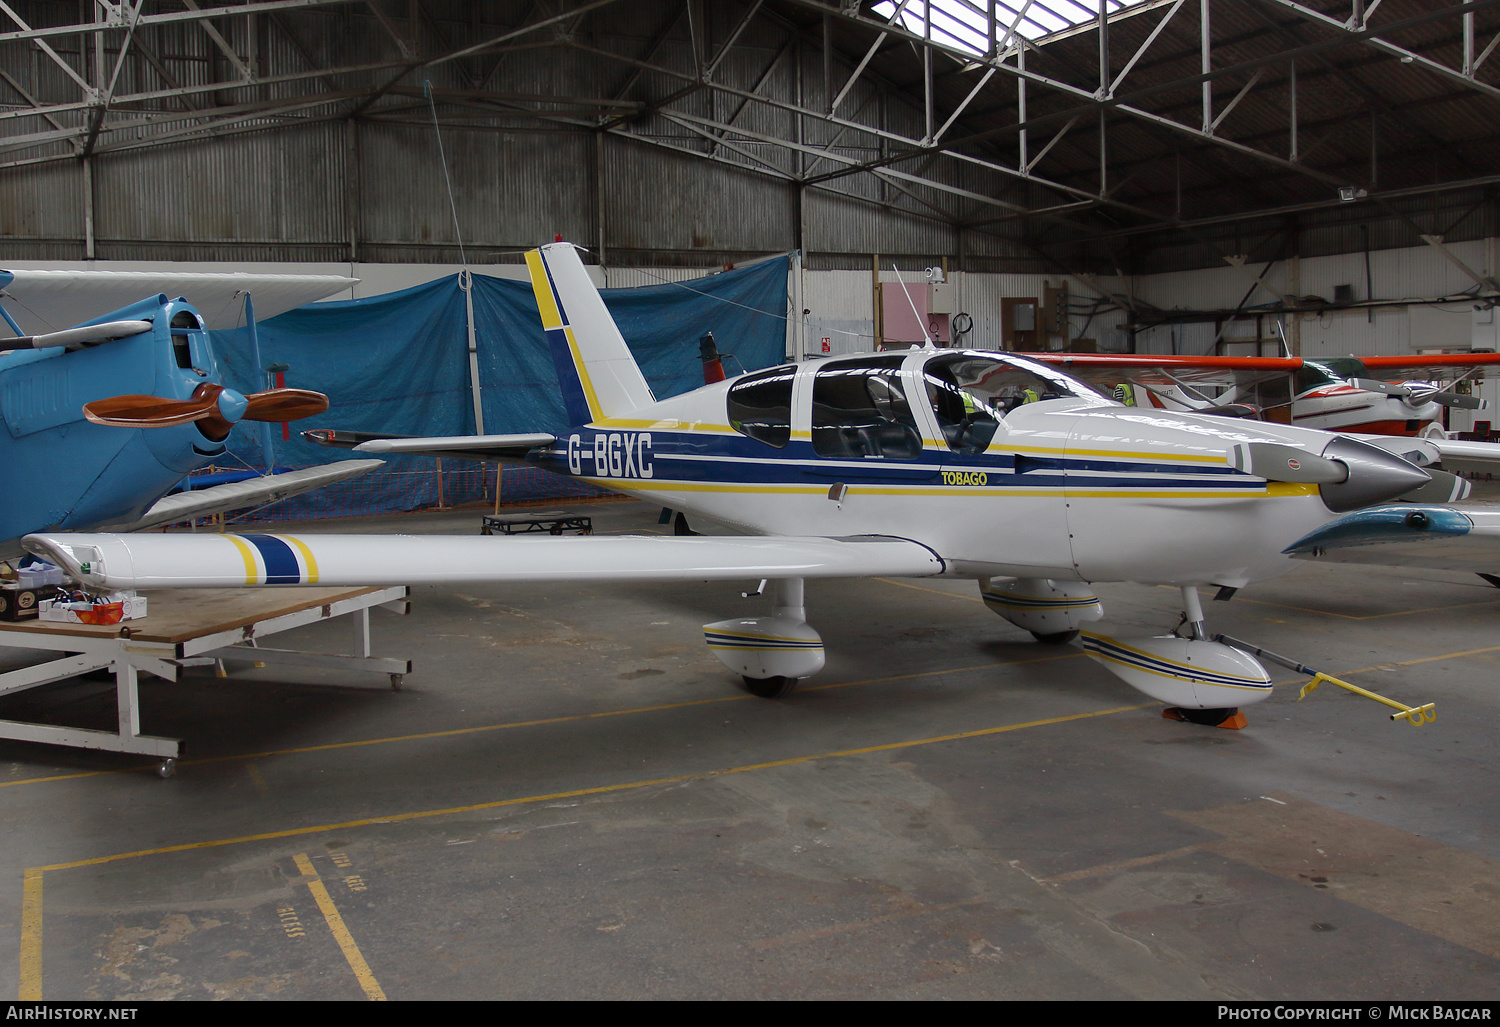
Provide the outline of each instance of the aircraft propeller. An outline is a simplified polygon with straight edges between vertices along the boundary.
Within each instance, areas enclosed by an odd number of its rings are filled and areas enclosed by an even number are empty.
[[[1446,407],[1473,410],[1484,409],[1485,401],[1476,396],[1440,391],[1435,387],[1388,382],[1366,378],[1350,378],[1350,384],[1364,391],[1394,396],[1415,407],[1427,402],[1435,402]]]
[[[95,401],[85,405],[82,411],[90,422],[103,425],[138,428],[165,427],[197,421],[205,436],[215,441],[225,439],[237,421],[278,422],[293,421],[323,413],[329,406],[326,396],[308,390],[281,388],[245,395],[213,383],[200,384],[189,400],[174,400],[148,395],[123,395]]]
[[[1320,455],[1289,445],[1259,442],[1238,443],[1229,450],[1228,461],[1235,469],[1272,481],[1319,485],[1326,506],[1338,513],[1398,498],[1410,502],[1451,502],[1468,496],[1471,486],[1467,481],[1449,472],[1421,466],[1395,453],[1350,438],[1338,438],[1328,444]]]

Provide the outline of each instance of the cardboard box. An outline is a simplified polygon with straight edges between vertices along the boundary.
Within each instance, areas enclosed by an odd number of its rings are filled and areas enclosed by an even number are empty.
[[[0,584],[0,621],[11,622],[32,619],[38,617],[41,604],[52,600],[61,591],[57,586],[47,585],[25,588],[13,583]]]
[[[104,597],[109,604],[118,603],[122,606],[120,619],[114,623],[147,617],[147,601],[146,597],[136,595],[133,591],[112,593]],[[38,616],[41,621],[64,623],[85,623],[84,619],[75,610],[67,608],[54,600],[50,599],[38,604],[39,610]]]

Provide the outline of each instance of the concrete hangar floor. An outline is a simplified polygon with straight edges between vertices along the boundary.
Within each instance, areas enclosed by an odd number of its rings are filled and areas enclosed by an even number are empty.
[[[1496,761],[1500,593],[1469,574],[1313,565],[1210,606],[1211,626],[1411,702],[1437,702],[1437,722],[1417,728],[1388,720],[1384,708],[1326,685],[1301,704],[1290,673],[1240,732],[1177,723],[1073,648],[1046,648],[984,609],[971,582],[896,580],[808,584],[808,611],[828,643],[828,669],[781,701],[751,698],[702,645],[699,625],[757,605],[723,584],[417,588],[410,617],[375,613],[376,653],[415,661],[402,691],[344,671],[238,668],[225,680],[205,670],[142,684],[143,730],[189,742],[174,778],[133,757],[1,742],[0,989],[52,999],[841,998],[1494,999],[1500,995],[1500,793]],[[111,683],[76,679],[0,701],[0,716],[109,727],[115,706]],[[1110,584],[1099,591],[1113,619],[1151,633],[1172,626],[1180,600],[1170,589]],[[476,531],[479,511],[339,523],[337,530]],[[654,508],[620,502],[589,507],[598,531],[658,531]],[[297,630],[302,648],[343,646],[343,628],[326,623]]]

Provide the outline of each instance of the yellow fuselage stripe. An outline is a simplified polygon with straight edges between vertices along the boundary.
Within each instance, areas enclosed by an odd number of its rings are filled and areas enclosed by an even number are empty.
[[[276,536],[295,548],[302,556],[306,570],[305,584],[317,584],[319,579],[319,573],[316,560],[310,548],[300,540],[291,536]]]
[[[246,585],[252,585],[260,583],[260,577],[254,552],[250,545],[240,538],[233,535],[225,535],[224,537],[233,542],[239,550],[246,569]]]

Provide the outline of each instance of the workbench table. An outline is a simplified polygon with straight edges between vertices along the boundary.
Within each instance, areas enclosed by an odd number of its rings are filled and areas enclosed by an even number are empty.
[[[371,656],[369,610],[379,606],[403,615],[410,610],[406,585],[381,588],[190,589],[150,591],[147,617],[111,625],[90,625],[35,620],[0,624],[0,646],[72,654],[0,674],[0,696],[106,668],[112,669],[116,680],[118,730],[114,733],[0,719],[0,738],[161,757],[161,776],[170,776],[181,753],[181,740],[140,734],[138,679],[143,671],[175,682],[180,668],[231,660],[365,670],[389,675],[391,686],[398,689],[411,661]],[[260,639],[300,626],[354,614],[354,654],[348,655],[265,648]]]

